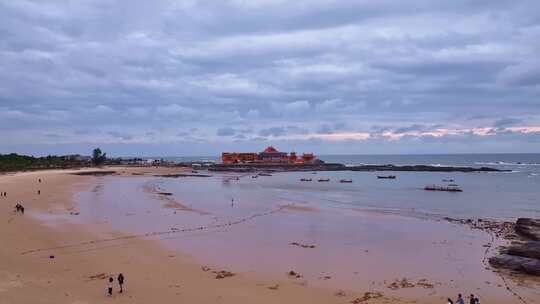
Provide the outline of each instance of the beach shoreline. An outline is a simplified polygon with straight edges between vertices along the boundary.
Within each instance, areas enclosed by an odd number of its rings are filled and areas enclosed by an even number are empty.
[[[70,170],[64,171],[55,170],[13,174],[0,176],[0,187],[9,194],[0,200],[3,220],[0,228],[4,233],[0,250],[0,303],[107,303],[111,300],[105,296],[105,279],[122,271],[126,277],[126,292],[120,295],[115,292],[114,301],[121,303],[146,303],[150,301],[167,302],[177,301],[193,303],[205,303],[218,301],[224,303],[244,303],[256,301],[261,303],[290,302],[332,303],[336,297],[329,291],[312,288],[308,290],[286,280],[277,282],[238,273],[232,278],[217,279],[214,270],[193,262],[186,256],[176,251],[168,249],[153,240],[130,240],[129,234],[102,227],[74,224],[63,220],[55,224],[30,216],[33,212],[70,215],[77,207],[74,197],[79,191],[96,186],[96,177],[72,175]],[[26,215],[14,215],[13,204],[21,200],[26,208]],[[114,241],[95,246],[96,241],[106,236],[126,240],[119,243]],[[78,246],[76,251],[68,251],[69,244],[87,243],[87,246]],[[113,168],[126,176],[131,174],[131,168]],[[41,188],[41,195],[37,198],[34,189],[21,189],[30,184],[35,188]],[[156,173],[154,169],[142,168],[146,175]],[[42,183],[38,186],[37,178],[42,178]]]
[[[100,303],[110,301],[105,296],[105,279],[108,274],[125,273],[127,293],[113,297],[115,301],[135,303],[159,300],[166,302],[179,301],[194,303],[218,302],[227,303],[246,303],[254,301],[264,303],[291,302],[304,303],[345,303],[360,299],[360,303],[368,300],[372,303],[419,301],[417,303],[430,303],[434,298],[428,294],[430,281],[398,282],[387,282],[388,286],[396,283],[400,292],[388,290],[387,286],[360,286],[353,288],[321,287],[283,273],[282,279],[258,273],[247,272],[223,265],[209,267],[180,250],[175,250],[149,237],[136,237],[131,233],[113,228],[109,223],[82,224],[64,219],[80,216],[80,208],[76,195],[82,192],[91,190],[100,185],[101,177],[73,175],[71,170],[22,173],[0,176],[0,190],[9,192],[7,198],[0,199],[4,219],[0,227],[6,234],[0,250],[0,259],[3,265],[0,269],[0,297],[7,303]],[[120,177],[135,177],[177,173],[182,170],[171,168],[111,167],[100,170],[114,170]],[[170,200],[165,207],[180,212],[191,212],[190,207]],[[316,213],[320,211],[309,207],[286,206],[287,212]],[[12,208],[16,201],[22,201],[28,212],[24,215],[13,215]],[[215,278],[221,274],[212,271],[222,271],[236,273],[233,277]],[[400,288],[399,284],[408,286],[417,284],[419,288]],[[299,247],[307,244],[297,243]],[[48,218],[39,218],[45,214]],[[42,191],[38,196],[36,190]]]

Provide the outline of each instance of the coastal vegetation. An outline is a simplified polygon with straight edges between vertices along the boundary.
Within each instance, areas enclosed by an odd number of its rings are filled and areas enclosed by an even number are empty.
[[[55,169],[59,169],[83,167],[94,165],[102,165],[107,161],[106,154],[102,152],[99,148],[93,150],[93,157],[78,155],[79,154],[71,155],[64,155],[60,156],[56,155],[50,155],[41,157],[37,157],[28,155],[23,155],[14,153],[6,154],[0,154],[0,172],[30,170]]]
[[[61,168],[67,168],[71,167],[82,166],[84,162],[76,159],[72,159],[68,157],[64,156],[54,156],[50,155],[45,157],[37,157],[25,155],[21,155],[13,153],[9,154],[0,154],[0,171],[7,171],[30,170],[42,169]]]
[[[100,148],[97,148],[93,150],[92,157],[92,163],[95,165],[99,165],[103,164],[106,160],[106,153],[103,153]]]

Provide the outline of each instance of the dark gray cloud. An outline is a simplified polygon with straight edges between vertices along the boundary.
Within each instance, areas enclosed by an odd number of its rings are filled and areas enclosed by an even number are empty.
[[[236,130],[232,128],[228,127],[223,127],[225,128],[219,128],[216,133],[219,136],[234,136],[236,134]]]
[[[282,136],[287,134],[287,132],[286,128],[280,127],[271,127],[273,128],[268,128],[260,130],[259,135],[264,137],[273,136]]]
[[[493,125],[496,128],[500,128],[514,125],[523,123],[523,121],[522,119],[510,118],[503,118],[505,119],[500,119],[495,121]]]
[[[121,132],[113,131],[111,131],[107,133],[109,134],[109,135],[115,138],[123,140],[129,140],[133,139],[133,137],[132,135]]]
[[[428,143],[439,143],[440,152],[480,152],[507,145],[517,152],[539,150],[540,144],[531,144],[540,130],[540,62],[540,3],[536,1],[445,1],[411,0],[405,5],[391,0],[367,1],[168,1],[150,2],[142,0],[107,1],[103,0],[81,1],[50,0],[46,1],[0,1],[0,131],[5,139],[0,144],[0,152],[35,150],[46,154],[56,147],[87,150],[95,145],[110,146],[122,155],[146,145],[156,153],[172,154],[169,147],[177,147],[179,154],[208,154],[237,145],[248,150],[272,141],[297,150],[327,150],[332,153],[348,153],[352,141],[358,141],[358,152],[364,153],[364,145],[374,141],[382,153],[420,151]],[[493,128],[487,132],[472,129]]]

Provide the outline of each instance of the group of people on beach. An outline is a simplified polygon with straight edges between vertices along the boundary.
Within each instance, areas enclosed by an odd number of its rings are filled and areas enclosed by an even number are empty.
[[[462,295],[463,294],[458,294],[458,297],[455,302],[453,301],[451,300],[453,299],[448,298],[448,304],[465,304],[465,301]],[[469,298],[469,303],[472,304],[480,304],[479,298],[474,296],[472,293]]]
[[[0,192],[0,197],[7,197],[7,192],[3,191],[5,192]]]
[[[113,289],[113,285],[114,279],[111,277],[110,276],[107,282],[107,296],[112,296]],[[120,273],[117,278],[117,280],[119,287],[120,288],[119,293],[123,293],[124,275],[121,273]]]

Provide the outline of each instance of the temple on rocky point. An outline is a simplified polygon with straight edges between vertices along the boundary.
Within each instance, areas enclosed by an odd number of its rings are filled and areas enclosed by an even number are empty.
[[[222,161],[224,164],[247,163],[277,163],[300,164],[311,164],[315,163],[320,162],[313,153],[305,153],[299,158],[294,151],[289,154],[285,152],[281,152],[272,146],[269,146],[263,151],[259,153],[248,153],[226,152],[222,152]]]

